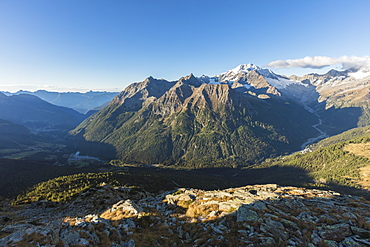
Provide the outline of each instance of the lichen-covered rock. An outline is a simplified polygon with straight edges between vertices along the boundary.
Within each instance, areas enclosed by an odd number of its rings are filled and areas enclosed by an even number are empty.
[[[349,225],[345,223],[341,223],[343,224],[330,225],[322,226],[324,227],[319,227],[319,235],[324,239],[328,240],[341,241],[345,239],[347,237],[352,235]]]
[[[362,245],[358,242],[352,238],[348,238],[344,239],[341,243],[344,247],[361,247]]]
[[[249,208],[245,207],[240,207],[237,211],[237,222],[252,221],[257,221],[258,219],[258,214],[253,210]]]
[[[104,185],[101,189],[84,192],[73,201],[66,204],[59,204],[54,207],[39,207],[35,204],[21,208],[14,208],[2,214],[10,219],[0,224],[0,246],[124,246],[130,247],[139,246],[311,246],[370,246],[370,202],[358,197],[343,195],[330,191],[271,185],[257,185],[211,191],[184,188],[156,195],[143,192],[139,195],[124,194],[130,190]],[[84,209],[83,199],[87,202]]]

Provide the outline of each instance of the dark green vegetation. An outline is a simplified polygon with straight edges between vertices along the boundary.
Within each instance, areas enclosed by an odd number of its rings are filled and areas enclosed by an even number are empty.
[[[192,75],[175,82],[166,82],[167,87],[160,92],[160,87],[164,82],[150,78],[138,85],[133,89],[129,87],[107,107],[84,121],[71,133],[90,141],[108,144],[115,148],[117,157],[127,163],[160,164],[170,166],[188,168],[224,167],[236,167],[249,165],[267,158],[289,153],[298,149],[305,140],[312,136],[317,135],[317,131],[311,126],[317,122],[317,117],[292,101],[273,96],[263,100],[242,91],[234,89],[225,84],[214,85],[202,84]]]
[[[13,197],[25,190],[26,188],[31,187],[36,184],[42,181],[46,181],[52,178],[57,177],[63,175],[72,174],[80,172],[86,172],[86,170],[78,169],[70,167],[63,167],[53,166],[48,162],[44,162],[40,161],[7,159],[0,159],[0,196],[7,197]]]
[[[32,135],[30,130],[24,126],[15,124],[9,121],[4,120],[0,119],[0,152],[5,149],[9,150],[10,149],[17,149],[27,147],[33,144],[34,144],[34,140],[33,135]]]
[[[311,152],[303,154],[297,153],[287,156],[279,157],[275,159],[268,159],[260,164],[255,165],[246,169],[245,173],[250,177],[253,173],[264,175],[257,182],[269,181],[275,183],[295,185],[310,187],[321,187],[351,194],[359,194],[369,198],[369,194],[368,190],[363,190],[362,182],[368,179],[362,175],[359,169],[370,165],[369,159],[363,156],[356,155],[345,150],[345,147],[350,144],[359,143],[365,144],[370,142],[370,135],[365,131],[366,135],[358,138],[336,143],[325,147],[319,148]],[[347,133],[341,136],[345,138]],[[340,137],[335,138],[340,139]]]
[[[331,108],[319,111],[319,116],[320,114],[323,124],[319,127],[323,130],[330,136],[339,134],[350,129],[364,126],[370,123],[370,121],[364,122],[363,118],[367,115],[361,107],[349,107],[337,108],[333,106]]]
[[[6,138],[12,133],[6,128],[5,142],[1,142],[4,146],[0,150],[0,196],[9,197],[13,197],[23,191],[28,187],[32,186],[40,182],[45,181],[58,176],[95,171],[99,171],[98,167],[102,167],[103,163],[101,161],[86,159],[78,160],[70,160],[70,154],[77,152],[72,148],[70,148],[71,144],[63,140],[54,137],[47,134],[29,135],[27,131],[15,133],[11,140]],[[20,127],[20,130],[27,130],[29,129]],[[17,130],[19,126],[16,128],[11,130]],[[13,124],[8,125],[13,127]],[[19,136],[19,139],[15,138]]]
[[[365,126],[370,124],[370,101],[369,86],[365,87],[366,88],[348,90],[348,92],[342,93],[338,93],[333,95],[329,98],[329,102],[337,109],[352,109],[352,112],[349,116],[354,114],[358,114],[353,112],[354,108],[355,109],[360,112],[357,121],[357,126]],[[345,119],[341,119],[347,121],[352,118],[347,118]],[[342,90],[345,91],[347,90]]]
[[[119,171],[111,172],[89,173],[83,173],[59,177],[43,182],[37,184],[17,196],[15,200],[16,204],[36,201],[41,200],[46,200],[58,202],[67,201],[71,199],[76,195],[89,188],[95,188],[102,183],[107,183],[113,186],[125,186],[141,188],[150,192],[158,192],[162,190],[172,190],[179,186],[184,187],[211,189],[216,189],[225,188],[230,184],[220,178],[200,173],[184,171],[179,171],[168,169],[163,169],[159,170],[155,168],[126,168],[125,171]]]
[[[320,148],[324,147],[341,142],[348,141],[357,138],[364,137],[370,134],[370,126],[365,126],[367,127],[362,127],[356,128],[349,130],[337,135],[326,138],[317,143],[310,145],[310,148],[314,150]]]
[[[350,144],[370,144],[369,127],[352,130],[341,135],[330,138],[334,144],[330,144],[305,154],[298,152],[288,156],[283,156],[272,159],[268,159],[261,163],[238,169],[224,168],[214,168],[190,170],[176,170],[167,168],[151,167],[125,164],[119,160],[111,161],[109,165],[85,168],[93,172],[60,177],[39,183],[17,197],[16,203],[45,199],[55,201],[67,201],[71,199],[78,193],[82,192],[88,188],[95,187],[103,182],[116,186],[130,186],[139,187],[151,192],[157,192],[161,190],[169,190],[179,187],[188,187],[206,189],[219,189],[254,184],[275,183],[283,185],[301,186],[311,188],[329,189],[345,193],[359,195],[369,198],[369,192],[360,184],[364,180],[359,168],[370,166],[370,162],[368,158],[354,154],[344,149]],[[350,138],[352,133],[356,138]],[[105,172],[96,172],[100,170]]]

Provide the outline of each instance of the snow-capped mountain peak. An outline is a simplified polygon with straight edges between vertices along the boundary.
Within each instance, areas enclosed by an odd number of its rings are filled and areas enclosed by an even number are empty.
[[[288,86],[292,84],[298,84],[306,87],[307,85],[276,74],[269,69],[265,68],[261,68],[254,64],[241,64],[236,67],[225,72],[215,77],[220,84],[220,82],[229,83],[238,82],[247,85],[254,86],[252,81],[250,81],[251,79],[256,80],[255,76],[251,76],[254,78],[250,78],[249,74],[253,73],[258,76],[259,75],[263,77],[269,85],[274,87],[278,89],[286,88]]]
[[[239,65],[233,69],[232,69],[227,72],[224,73],[232,73],[237,74],[241,72],[247,72],[253,70],[260,70],[260,67],[256,66],[258,65],[252,64],[243,64]]]
[[[218,75],[217,77],[221,78],[225,78],[226,80],[230,80],[238,75],[242,73],[242,74],[247,73],[253,70],[260,70],[261,68],[256,65],[252,64],[241,64],[236,67]]]

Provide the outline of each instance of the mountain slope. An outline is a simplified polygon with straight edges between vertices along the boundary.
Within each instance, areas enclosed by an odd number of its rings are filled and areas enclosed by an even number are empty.
[[[366,126],[364,127],[360,127],[349,130],[337,135],[326,138],[308,147],[312,150],[313,150],[324,147],[341,142],[348,141],[354,139],[360,138],[370,134],[370,126]]]
[[[34,142],[33,137],[30,130],[24,126],[15,124],[9,121],[4,120],[0,118],[0,149],[16,149],[33,144]]]
[[[174,82],[149,78],[142,82],[130,85],[105,108],[87,119],[70,133],[81,136],[90,141],[104,142],[112,145],[116,148],[118,157],[124,161],[151,164],[161,163],[192,167],[244,165],[264,158],[297,150],[304,141],[318,132],[311,126],[318,121],[315,115],[305,110],[303,106],[287,98],[280,97],[263,90],[264,100],[258,95],[237,87],[228,82],[214,83],[205,83],[206,77],[198,78],[190,75]]]
[[[317,99],[317,103],[314,107],[322,118],[323,122],[322,126],[329,135],[338,134],[348,129],[363,126],[370,124],[370,74],[368,68],[352,68],[345,71],[340,71],[332,70],[327,73],[322,75],[316,74],[311,74],[300,77],[293,76],[291,79],[309,83],[314,86],[319,95]]]
[[[370,123],[369,103],[370,74],[362,69],[355,68],[345,71],[332,70],[323,75],[311,74],[301,77],[293,76],[289,78],[252,64],[244,64],[214,77],[202,76],[197,78],[192,75],[174,81],[158,80],[151,77],[140,83],[131,84],[105,108],[85,121],[72,132],[75,135],[83,136],[86,140],[107,143],[116,148],[118,157],[128,162],[176,164],[194,167],[213,166],[229,164],[230,166],[250,163],[264,158],[298,150],[301,145],[309,144],[326,136],[334,135],[358,126],[363,126]]]
[[[35,96],[23,94],[19,95],[7,96],[1,93],[0,94],[0,119],[8,120],[17,124],[25,125],[27,127],[33,130],[40,130],[44,131],[57,129],[61,130],[70,129],[77,125],[85,118],[84,115],[73,110],[65,107],[56,106],[42,100]]]
[[[266,171],[260,179],[254,182],[261,183],[266,181],[273,182],[280,178],[279,183],[290,184],[292,185],[297,184],[305,186],[320,186],[351,194],[356,193],[367,197],[369,196],[370,182],[369,184],[370,154],[369,150],[370,144],[370,138],[369,127],[360,129],[352,130],[347,133],[325,139],[319,143],[318,148],[311,152],[302,153],[298,152],[291,155],[267,160],[259,164],[247,168],[244,174],[256,174],[258,170],[262,171]],[[294,174],[286,176],[285,168],[295,169],[297,172],[301,171],[305,174],[303,178]],[[353,191],[355,187],[359,190],[357,192]],[[351,133],[355,136],[350,137]]]

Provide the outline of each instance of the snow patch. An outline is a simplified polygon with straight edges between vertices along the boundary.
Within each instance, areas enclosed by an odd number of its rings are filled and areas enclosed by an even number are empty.
[[[370,69],[366,70],[360,70],[356,72],[352,73],[349,73],[348,75],[355,78],[356,79],[362,79],[368,76],[370,76]]]
[[[241,72],[247,72],[253,70],[257,70],[261,69],[256,65],[252,64],[240,64],[242,65],[238,65],[237,67],[226,72],[221,74],[225,74],[230,72],[234,74],[237,74]]]
[[[261,70],[257,65],[251,64],[243,64],[239,65],[233,69],[229,70],[226,72],[222,73],[216,77],[227,77],[222,80],[234,81],[237,78],[238,74],[243,73],[248,73],[249,71],[256,70]]]
[[[239,78],[237,77],[241,74],[246,74],[253,70],[264,77],[270,85],[271,85],[278,89],[286,88],[288,86],[292,84],[297,84],[303,86],[308,87],[308,85],[298,81],[294,81],[283,77],[276,74],[272,71],[268,69],[261,68],[256,65],[252,64],[241,64],[235,68],[223,73],[218,76],[218,78],[222,78],[223,81],[234,81]],[[248,89],[253,86],[244,84],[244,86]]]
[[[289,79],[285,79],[280,77],[281,78],[276,79],[265,77],[265,78],[269,84],[278,89],[283,89],[290,85],[295,84],[303,86],[308,87],[308,85],[298,81],[294,81]]]

